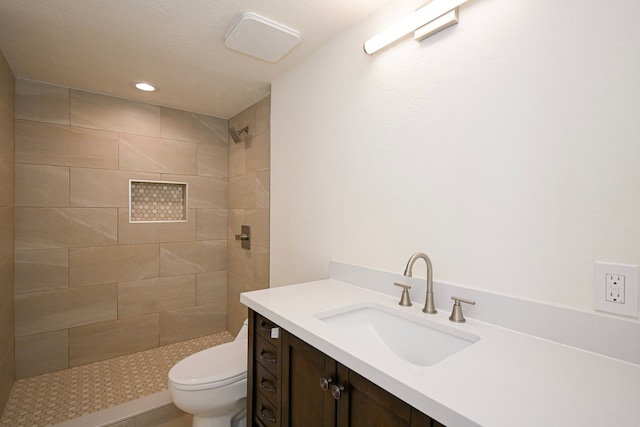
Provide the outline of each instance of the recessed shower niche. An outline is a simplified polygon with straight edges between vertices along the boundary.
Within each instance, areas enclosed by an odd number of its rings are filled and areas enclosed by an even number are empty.
[[[129,223],[136,223],[179,222],[187,222],[188,202],[188,183],[180,182],[146,181],[147,180],[129,180]]]

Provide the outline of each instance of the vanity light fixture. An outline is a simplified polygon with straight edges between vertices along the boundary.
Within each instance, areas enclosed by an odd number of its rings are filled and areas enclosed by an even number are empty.
[[[420,41],[441,30],[457,23],[457,11],[455,11],[455,21],[449,14],[468,0],[433,0],[417,10],[394,25],[368,40],[364,43],[363,47],[365,52],[370,55],[389,45],[412,32],[416,32],[415,39]],[[443,15],[447,15],[446,19]]]
[[[134,85],[136,88],[142,91],[148,92],[152,92],[156,90],[155,86],[147,82],[135,82]]]

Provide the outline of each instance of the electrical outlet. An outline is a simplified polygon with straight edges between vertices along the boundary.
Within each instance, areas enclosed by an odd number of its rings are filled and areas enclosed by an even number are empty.
[[[617,303],[624,304],[625,290],[625,275],[610,274],[606,274],[605,278],[606,284],[606,301],[611,302]]]
[[[595,262],[594,289],[594,305],[596,310],[627,316],[638,317],[638,265]]]

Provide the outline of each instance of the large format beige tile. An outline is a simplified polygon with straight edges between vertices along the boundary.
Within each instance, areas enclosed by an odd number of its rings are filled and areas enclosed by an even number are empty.
[[[117,133],[105,131],[85,129],[20,120],[16,120],[15,151],[15,162],[20,163],[26,163],[108,169],[118,169],[118,152]]]
[[[30,377],[60,370],[65,369],[69,367],[68,351],[68,330],[64,330],[20,337],[16,337],[15,343],[16,361],[16,378],[18,379]]]
[[[12,206],[14,198],[14,160],[15,154],[14,143],[15,139],[14,134],[14,120],[12,112],[9,107],[4,107],[0,105],[0,206]]]
[[[226,301],[222,301],[203,305],[176,310],[167,311],[160,313],[160,345],[164,345],[219,332],[226,330]]]
[[[251,234],[252,244],[255,245],[269,248],[269,236],[270,228],[269,219],[270,211],[267,209],[246,209],[243,222],[251,227]]]
[[[270,256],[269,249],[264,247],[256,246],[252,248],[253,254],[253,277],[255,282],[260,285],[264,287],[269,287],[269,268]]]
[[[160,174],[126,171],[79,168],[71,168],[70,189],[70,200],[71,206],[78,207],[120,207],[124,208],[129,206],[129,180],[159,180]]]
[[[227,298],[227,270],[220,271],[197,273],[196,284],[196,301],[197,305],[222,301],[226,302]]]
[[[4,357],[6,352],[13,350],[14,332],[14,322],[13,299],[10,297],[0,300],[0,360]]]
[[[256,207],[256,174],[249,174],[236,177],[231,177],[229,180],[229,203],[228,207],[232,209],[240,208],[251,209]]]
[[[44,83],[26,80],[16,79],[16,118],[62,125],[69,125],[69,89],[64,87],[56,86]]]
[[[261,209],[270,209],[270,171],[264,171],[256,174],[256,208]]]
[[[15,164],[15,200],[16,206],[51,207],[65,207],[69,206],[69,167],[23,164]]]
[[[153,314],[131,318],[105,322],[69,329],[69,366],[77,366],[157,347],[159,340],[159,319],[157,314]]]
[[[226,178],[216,177],[185,176],[175,175],[170,175],[162,174],[162,179],[169,181],[180,181],[188,183],[188,204],[189,208],[203,208],[207,209],[218,208],[227,208],[227,199],[228,183]]]
[[[98,284],[140,280],[159,276],[159,244],[142,244],[140,245],[125,245],[85,248],[70,248],[69,253],[70,270],[69,274],[71,287]]]
[[[15,233],[16,237],[15,244],[17,250],[94,246],[115,245],[117,238],[117,210],[112,208],[15,208]]]
[[[227,240],[214,240],[212,241],[204,241],[165,243],[160,244],[160,276],[172,276],[213,271],[220,271],[226,269],[227,263]]]
[[[11,299],[13,291],[14,273],[14,217],[13,213],[14,209],[10,207],[0,207],[0,296],[0,300]]]
[[[69,255],[67,247],[57,249],[32,250],[24,251],[16,251],[15,256],[15,287],[14,292],[17,294],[67,288],[69,285]]]
[[[196,209],[189,209],[187,222],[147,223],[129,223],[128,214],[128,209],[118,209],[118,244],[125,244],[148,243],[166,242],[187,241],[192,241],[196,240]]]
[[[141,135],[160,136],[160,107],[149,104],[103,95],[75,90],[71,90],[70,97],[70,117],[71,125],[85,128],[109,130]]]
[[[21,336],[52,331],[109,320],[115,319],[117,315],[117,284],[109,284],[51,291],[16,295],[14,300],[15,318],[15,336]]]
[[[14,382],[15,377],[14,373],[15,361],[13,347],[13,342],[8,346],[8,350],[4,356],[0,356],[0,407],[4,407],[10,395]]]
[[[257,135],[266,132],[268,133],[270,130],[270,123],[271,101],[270,96],[266,96],[251,107],[255,109],[255,134]]]
[[[184,417],[190,417],[171,403],[167,405],[142,414],[137,416],[133,419],[135,422],[135,427],[169,427],[169,425],[165,425],[165,423],[172,422],[178,422],[178,420]],[[178,427],[183,425],[185,427],[191,427],[191,419],[188,418],[189,422],[186,424],[171,424],[172,427]]]
[[[251,280],[254,280],[254,247],[250,250],[241,248],[238,242],[230,242],[228,256],[228,268],[229,272],[233,272]]]
[[[235,177],[247,174],[246,173],[246,151],[245,147],[246,143],[242,142],[237,143],[231,142],[229,146],[229,162],[228,171],[229,177]]]
[[[118,283],[118,319],[182,308],[195,305],[196,297],[196,275],[192,275],[158,278],[139,281]]]
[[[129,134],[120,134],[119,145],[119,169],[124,170],[129,170],[147,172],[154,172],[189,175],[197,175],[197,144],[193,143],[166,139]]]
[[[227,120],[211,116],[168,108],[161,107],[161,136],[165,138],[185,141],[223,146],[227,146],[228,126]]]
[[[227,177],[229,173],[229,151],[226,146],[222,146],[206,144],[199,144],[197,148],[197,174],[200,176],[206,176]]]
[[[227,209],[197,209],[197,240],[223,240],[227,239],[228,215]]]
[[[249,140],[246,149],[246,173],[250,173],[268,170],[270,165],[270,137],[268,133],[262,133],[262,134],[255,136]]]

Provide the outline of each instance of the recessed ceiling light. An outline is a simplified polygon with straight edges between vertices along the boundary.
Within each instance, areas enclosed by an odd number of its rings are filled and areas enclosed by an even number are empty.
[[[143,91],[150,92],[155,91],[155,87],[151,84],[146,82],[136,82],[135,85],[136,88]]]

